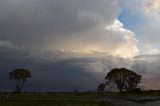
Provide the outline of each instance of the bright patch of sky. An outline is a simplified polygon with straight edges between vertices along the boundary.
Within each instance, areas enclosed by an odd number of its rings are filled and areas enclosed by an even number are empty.
[[[145,19],[143,15],[138,12],[132,13],[129,11],[131,10],[123,9],[121,13],[118,18],[123,24],[125,28],[127,28],[135,32],[137,31],[137,26],[143,23],[145,23]]]
[[[140,52],[140,54],[155,54],[160,53],[160,52],[157,51],[160,51],[159,42],[159,32],[160,26],[156,23],[160,23],[160,21],[158,17],[160,16],[159,14],[160,2],[159,0],[137,0],[139,1],[131,0],[119,0],[119,3],[121,8],[121,12],[118,18],[120,21],[121,22],[123,23],[124,27],[134,32],[135,33],[135,37],[137,38],[139,42],[138,44],[138,48]]]
[[[118,18],[123,24],[124,27],[131,30],[132,31],[134,31],[138,37],[137,33],[139,32],[137,30],[139,25],[146,23],[147,19],[146,21],[146,17],[142,14],[141,7],[142,3],[143,5],[142,1],[136,1],[132,0],[130,1],[124,0],[120,0],[119,4],[121,8],[121,10],[120,14]]]

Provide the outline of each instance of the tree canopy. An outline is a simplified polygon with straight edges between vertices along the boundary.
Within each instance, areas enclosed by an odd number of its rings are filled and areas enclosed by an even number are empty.
[[[29,79],[31,76],[31,72],[29,70],[25,69],[16,69],[11,72],[9,72],[8,77],[9,79],[17,81],[16,82],[16,92],[19,93],[20,93],[20,92],[22,89],[24,84],[28,77]]]
[[[98,86],[98,95],[101,91],[102,93],[103,95],[103,92],[106,86],[106,84],[102,83],[101,82]]]
[[[114,68],[116,69],[112,69],[106,76],[105,79],[107,80],[106,83],[115,83],[117,87],[120,91],[121,92],[123,92],[123,90],[129,91],[133,91],[137,86],[139,82],[140,84],[141,78],[142,76],[133,71],[129,70],[125,68]]]

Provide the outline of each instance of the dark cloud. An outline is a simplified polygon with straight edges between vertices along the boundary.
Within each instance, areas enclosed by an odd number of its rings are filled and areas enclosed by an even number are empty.
[[[104,78],[107,72],[113,68],[116,67],[122,67],[124,64],[125,60],[121,58],[118,58],[111,56],[104,58],[90,56],[82,57],[75,57],[65,56],[68,58],[54,58],[52,57],[57,57],[56,52],[55,54],[36,56],[32,54],[35,54],[24,50],[6,49],[4,49],[0,51],[0,63],[1,61],[0,70],[0,74],[1,72],[0,79],[1,84],[0,89],[3,90],[10,90],[14,89],[15,85],[15,81],[9,81],[7,78],[8,73],[14,69],[19,68],[26,68],[32,71],[32,78],[27,81],[25,90],[26,89],[31,91],[35,90],[56,91],[72,91],[76,89],[81,90],[96,90],[98,84],[105,81]],[[65,53],[61,53],[61,57],[63,54],[68,55]]]
[[[157,82],[159,78],[159,68],[160,70],[158,59],[155,61],[148,61],[127,59],[111,56],[111,55],[99,57],[86,55],[84,56],[78,56],[76,53],[76,56],[68,56],[68,53],[57,51],[50,53],[50,52],[39,55],[34,55],[34,51],[30,52],[26,51],[27,50],[3,49],[3,51],[1,47],[0,56],[0,83],[1,81],[0,89],[3,90],[13,90],[15,86],[15,82],[13,81],[8,80],[7,77],[8,73],[14,69],[19,68],[26,68],[32,71],[32,78],[28,80],[26,84],[25,85],[25,90],[32,91],[37,90],[42,91],[72,91],[76,89],[83,91],[88,90],[96,90],[97,85],[102,82],[106,82],[104,78],[105,76],[111,69],[125,67],[133,70],[142,75],[142,83],[146,89],[154,89],[159,88],[159,86],[155,84],[154,87],[150,84],[158,83]],[[59,57],[59,53],[62,58],[56,58],[54,57]],[[70,52],[69,55],[71,54]]]
[[[41,0],[4,0],[6,1],[1,0],[0,3],[0,39],[6,41],[10,42],[21,47],[24,47],[25,49],[29,49],[41,51],[52,50],[58,50],[63,49],[71,51],[76,50],[83,52],[89,52],[93,50],[100,51],[111,52],[111,54],[116,52],[120,49],[126,49],[127,54],[135,55],[137,41],[134,37],[134,33],[124,28],[122,23],[117,19],[120,10],[118,4],[116,0],[101,0],[99,1],[95,0],[89,1],[91,0],[49,0],[45,1]],[[107,30],[108,25],[110,27]]]
[[[147,55],[141,55],[133,57],[136,59],[147,58],[159,58],[160,56],[160,54],[147,54],[149,55],[145,54]]]
[[[8,40],[14,43],[18,43],[18,45],[22,45],[26,47],[39,47],[40,50],[39,44],[41,43],[41,47],[46,46],[48,42],[52,42],[53,46],[58,43],[57,40],[61,39],[61,41],[63,41],[62,39],[67,39],[67,38],[71,39],[73,36],[78,37],[77,33],[81,33],[87,31],[96,29],[96,27],[101,27],[106,25],[111,24],[116,17],[117,13],[116,12],[116,6],[114,5],[114,1],[106,0],[99,1],[95,0],[91,0],[93,1],[91,3],[90,0],[81,1],[79,0],[55,0],[53,1],[49,0],[45,1],[41,0],[8,0],[4,1],[0,1],[1,6],[0,7],[0,38],[3,40]]]
[[[87,59],[83,58],[79,59],[73,58],[61,60],[52,61],[48,60],[43,60],[42,58],[38,59],[37,57],[31,56],[30,55],[30,54],[25,51],[21,51],[17,52],[17,51],[4,50],[3,53],[1,50],[0,55],[0,62],[1,60],[0,71],[1,75],[0,76],[0,83],[1,81],[0,89],[3,90],[10,90],[14,89],[15,85],[15,81],[9,81],[7,78],[8,72],[12,71],[13,69],[20,68],[26,68],[32,71],[32,78],[26,82],[26,90],[30,90],[31,91],[35,90],[56,91],[72,91],[76,89],[81,90],[95,90],[97,86],[100,82],[104,81],[104,76],[102,73],[94,72],[90,72],[90,71],[85,65],[89,64],[95,61],[94,59]],[[33,58],[28,58],[28,57],[32,57]],[[94,86],[89,86],[89,85],[93,85]]]

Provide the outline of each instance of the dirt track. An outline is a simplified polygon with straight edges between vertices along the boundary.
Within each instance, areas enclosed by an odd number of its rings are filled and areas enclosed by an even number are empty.
[[[107,99],[113,103],[113,106],[160,106],[160,96],[146,96],[148,97],[142,96],[132,96],[134,97],[126,96],[121,97],[123,96],[114,96],[112,97],[108,97]]]

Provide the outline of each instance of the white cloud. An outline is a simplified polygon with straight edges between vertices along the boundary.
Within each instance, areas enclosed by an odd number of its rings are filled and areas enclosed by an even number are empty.
[[[140,54],[157,54],[160,49],[159,44],[160,46],[160,38],[159,34],[160,28],[160,18],[159,20],[160,14],[159,15],[160,5],[160,1],[158,0],[130,0],[132,1],[124,0],[120,0],[122,7],[126,13],[124,14],[128,14],[124,17],[122,17],[126,20],[130,20],[127,23],[128,26],[134,30],[135,35],[136,33],[136,38],[137,38],[139,42],[138,43],[138,47]]]
[[[116,51],[112,53],[115,55],[119,55],[125,57],[132,57],[138,54],[139,52],[138,48],[137,47],[138,40],[135,38],[135,36],[134,32],[133,32],[129,30],[124,28],[122,23],[118,20],[115,20],[112,25],[107,26],[106,29],[112,32],[111,34],[113,34],[113,36],[118,36],[123,38],[124,40],[125,41],[121,43],[123,44],[119,44],[120,46],[115,50]]]
[[[143,8],[145,12],[155,12],[159,13],[160,11],[160,1],[158,0],[149,0],[147,1],[149,2],[145,3],[144,8]]]
[[[160,1],[158,0],[149,0],[145,2],[144,1],[144,5],[143,3],[142,9],[146,16],[153,19],[152,22],[154,20],[155,21],[159,21],[160,23],[160,18],[159,20],[160,14]]]
[[[14,43],[17,45],[21,45],[29,49],[33,49],[45,51],[56,50],[74,51],[78,52],[89,53],[99,53],[117,55],[125,57],[130,57],[136,55],[138,52],[137,45],[137,41],[135,37],[133,32],[129,30],[124,28],[122,23],[117,19],[120,11],[119,7],[116,0],[99,0],[101,1],[93,0],[92,1],[88,0],[83,1],[77,0],[61,0],[63,1],[56,0],[52,1],[34,0],[26,0],[28,1],[20,0],[7,0],[0,3],[0,22],[3,22],[0,26],[1,32],[0,38],[2,38],[6,40]],[[107,27],[113,26],[116,28],[110,29],[104,29]],[[8,9],[4,8],[8,7]]]

